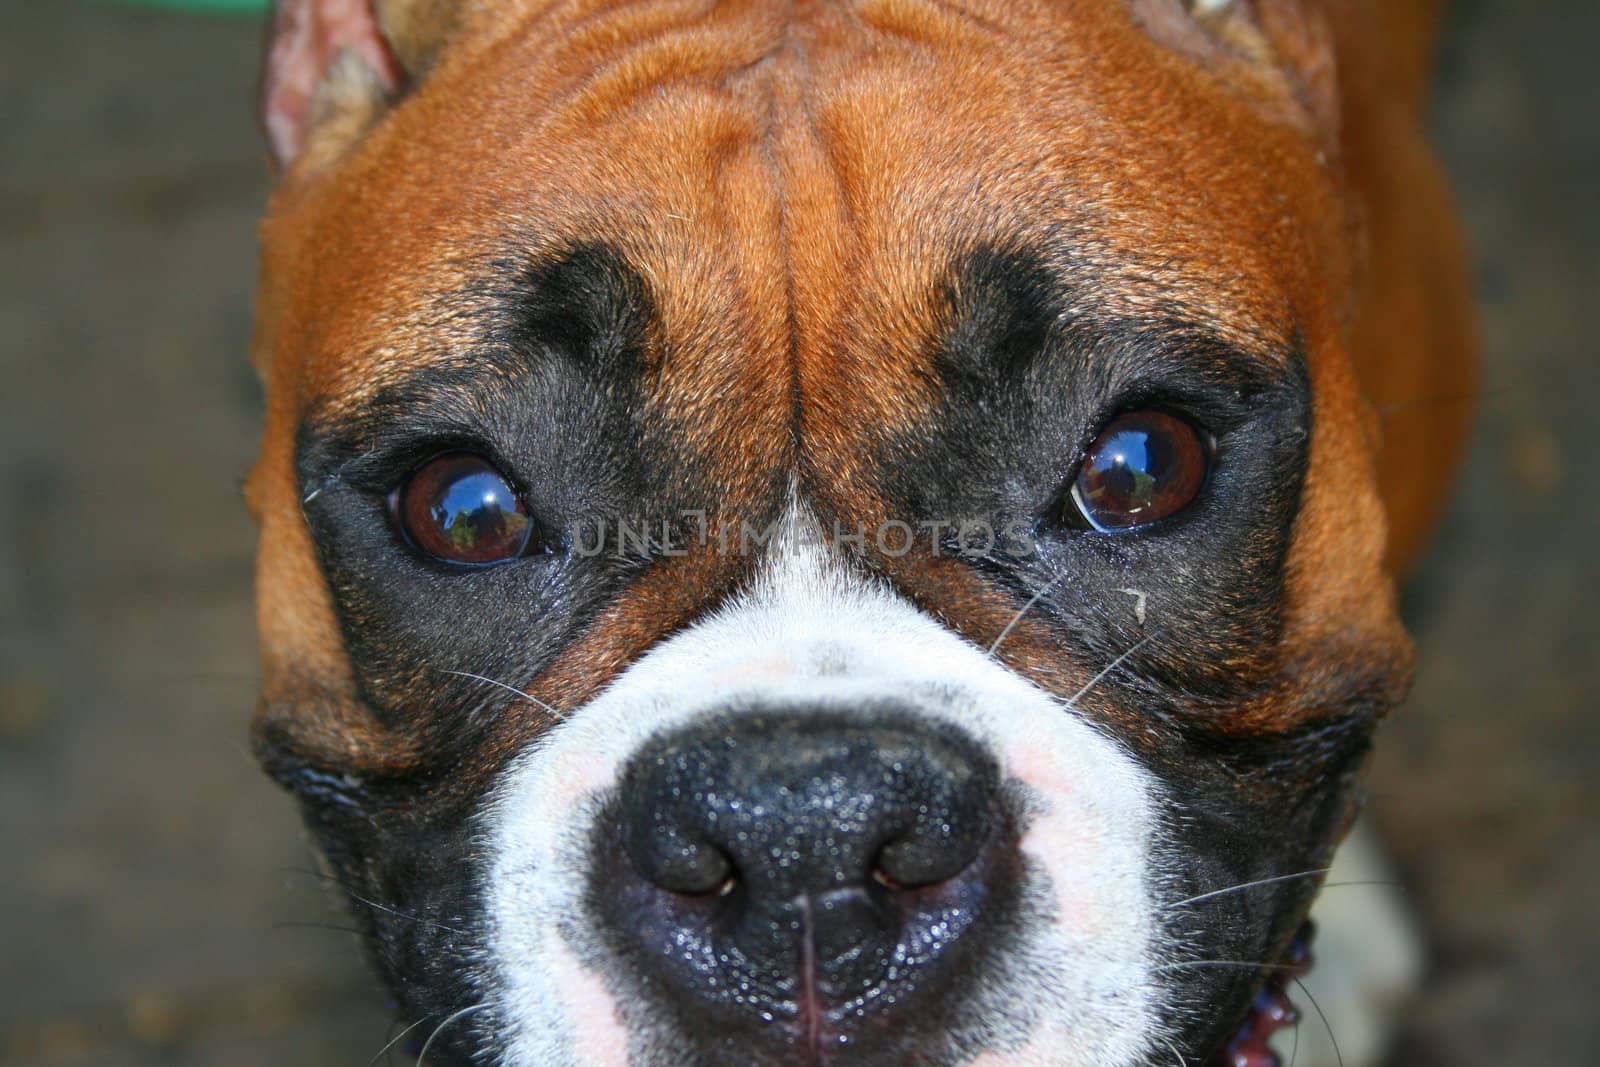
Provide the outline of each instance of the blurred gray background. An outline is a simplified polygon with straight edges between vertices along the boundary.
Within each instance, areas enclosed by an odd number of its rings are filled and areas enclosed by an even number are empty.
[[[255,674],[250,594],[252,532],[237,492],[259,429],[259,391],[246,362],[256,218],[268,184],[251,108],[262,34],[253,21],[161,14],[67,2],[0,2],[0,1065],[362,1067],[384,1044],[394,1020],[359,959],[327,892],[317,884],[291,803],[258,774],[243,748]],[[1600,3],[1457,3],[1443,44],[1435,127],[1476,243],[1488,357],[1479,431],[1451,516],[1406,599],[1423,662],[1414,700],[1388,725],[1374,787],[1375,813],[1431,938],[1429,983],[1394,1061],[1396,1067],[1490,1067],[1598,1062],[1600,720],[1596,715],[1600,513],[1595,336],[1600,324]]]

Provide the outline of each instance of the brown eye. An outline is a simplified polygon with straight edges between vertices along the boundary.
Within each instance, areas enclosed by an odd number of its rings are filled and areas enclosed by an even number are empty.
[[[1100,531],[1124,530],[1169,518],[1194,500],[1205,483],[1209,470],[1209,441],[1193,424],[1175,415],[1154,409],[1120,415],[1109,422],[1089,449],[1071,489],[1072,500],[1083,519]]]
[[[451,563],[479,565],[501,562],[519,557],[528,545],[534,525],[517,496],[500,472],[484,458],[468,453],[454,453],[435,458],[416,470],[398,489],[393,505],[396,520],[412,545],[431,556]]]

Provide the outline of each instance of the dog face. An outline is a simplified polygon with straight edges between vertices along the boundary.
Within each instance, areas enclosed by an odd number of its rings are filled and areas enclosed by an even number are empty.
[[[1372,724],[1404,691],[1410,649],[1395,619],[1365,410],[1347,356],[1356,230],[1330,142],[1312,29],[1271,5],[1198,17],[1177,5],[1111,3],[966,12],[930,4],[630,6],[396,16],[381,62],[344,58],[283,139],[298,153],[267,218],[257,358],[270,385],[266,440],[248,491],[262,529],[259,582],[266,684],[255,739],[267,769],[294,792],[370,937],[373,958],[442,1064],[1133,1064],[1205,1061],[1227,1040],[1303,920],[1316,880],[1351,815]]]

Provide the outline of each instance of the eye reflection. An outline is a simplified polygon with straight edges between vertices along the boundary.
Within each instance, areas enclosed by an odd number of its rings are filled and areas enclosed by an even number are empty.
[[[1089,450],[1072,486],[1071,497],[1080,517],[1095,529],[1104,531],[1125,530],[1153,523],[1176,514],[1196,498],[1209,472],[1208,447],[1199,430],[1189,421],[1157,409],[1123,414],[1107,424]]]
[[[453,453],[433,459],[413,473],[399,489],[396,500],[396,519],[409,542],[423,552],[438,559],[459,564],[481,565],[506,561],[521,556],[530,540],[534,524],[504,476],[484,458],[468,453]]]

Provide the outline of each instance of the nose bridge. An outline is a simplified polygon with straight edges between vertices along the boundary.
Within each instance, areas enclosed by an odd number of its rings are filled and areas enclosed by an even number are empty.
[[[832,744],[817,741],[795,743],[793,738],[748,738],[725,766],[723,798],[729,809],[724,816],[713,808],[703,812],[711,840],[731,856],[741,878],[765,884],[765,890],[783,898],[798,898],[855,883],[866,876],[883,836],[895,827],[894,800],[874,781],[870,757],[842,738]]]

